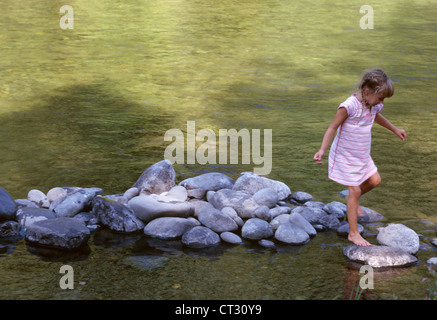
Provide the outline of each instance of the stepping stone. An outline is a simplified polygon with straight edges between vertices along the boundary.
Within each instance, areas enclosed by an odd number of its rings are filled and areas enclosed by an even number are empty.
[[[353,244],[348,246],[343,250],[343,254],[350,260],[356,262],[364,264],[369,265],[374,268],[391,267],[395,267],[408,266],[413,264],[419,260],[416,257],[406,252],[396,248],[384,246],[373,245],[369,247],[365,247],[359,246]]]

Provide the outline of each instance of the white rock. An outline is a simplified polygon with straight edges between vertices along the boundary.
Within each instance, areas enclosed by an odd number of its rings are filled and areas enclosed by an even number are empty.
[[[63,196],[67,195],[67,190],[63,188],[59,187],[54,187],[47,192],[47,197],[50,203],[51,202],[52,202],[59,198],[63,197]]]
[[[47,197],[43,192],[39,190],[33,189],[28,192],[28,200],[29,200],[37,204],[41,207],[48,208],[50,205],[50,203]]]

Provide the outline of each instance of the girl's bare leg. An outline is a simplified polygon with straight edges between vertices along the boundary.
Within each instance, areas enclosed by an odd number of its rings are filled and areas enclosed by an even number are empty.
[[[347,204],[347,215],[349,226],[349,231],[348,240],[357,245],[362,246],[371,246],[371,244],[363,238],[360,234],[358,229],[357,218],[357,213],[359,205],[359,199],[361,195],[361,191],[360,186],[348,186],[349,194]]]
[[[377,172],[359,186],[361,191],[361,195],[365,194],[379,185],[381,181],[381,178],[378,172]],[[358,216],[363,217],[364,213],[361,207],[358,204],[357,212]],[[349,195],[345,197],[346,202],[348,201]]]
[[[361,246],[371,246],[371,244],[362,237],[358,230],[357,218],[358,219],[357,215],[359,215],[361,210],[361,214],[362,216],[362,210],[359,205],[359,198],[364,194],[368,192],[380,184],[381,178],[378,172],[377,172],[359,186],[352,186],[348,187],[349,195],[347,199],[347,214],[349,225],[349,232],[348,239],[355,244]]]

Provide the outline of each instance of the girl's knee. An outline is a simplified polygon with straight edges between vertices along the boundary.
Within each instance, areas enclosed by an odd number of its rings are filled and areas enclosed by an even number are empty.
[[[358,199],[361,195],[361,188],[358,186],[352,186],[348,187],[349,194],[348,196],[349,200],[351,198]]]
[[[376,173],[373,177],[372,175],[372,181],[373,187],[377,187],[381,182],[381,178],[379,174],[380,173]]]

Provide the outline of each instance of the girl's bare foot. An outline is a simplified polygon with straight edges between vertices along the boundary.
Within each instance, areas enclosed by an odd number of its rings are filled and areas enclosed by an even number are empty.
[[[358,233],[356,234],[349,234],[348,236],[348,240],[355,244],[359,246],[371,246],[371,244],[367,241]]]

